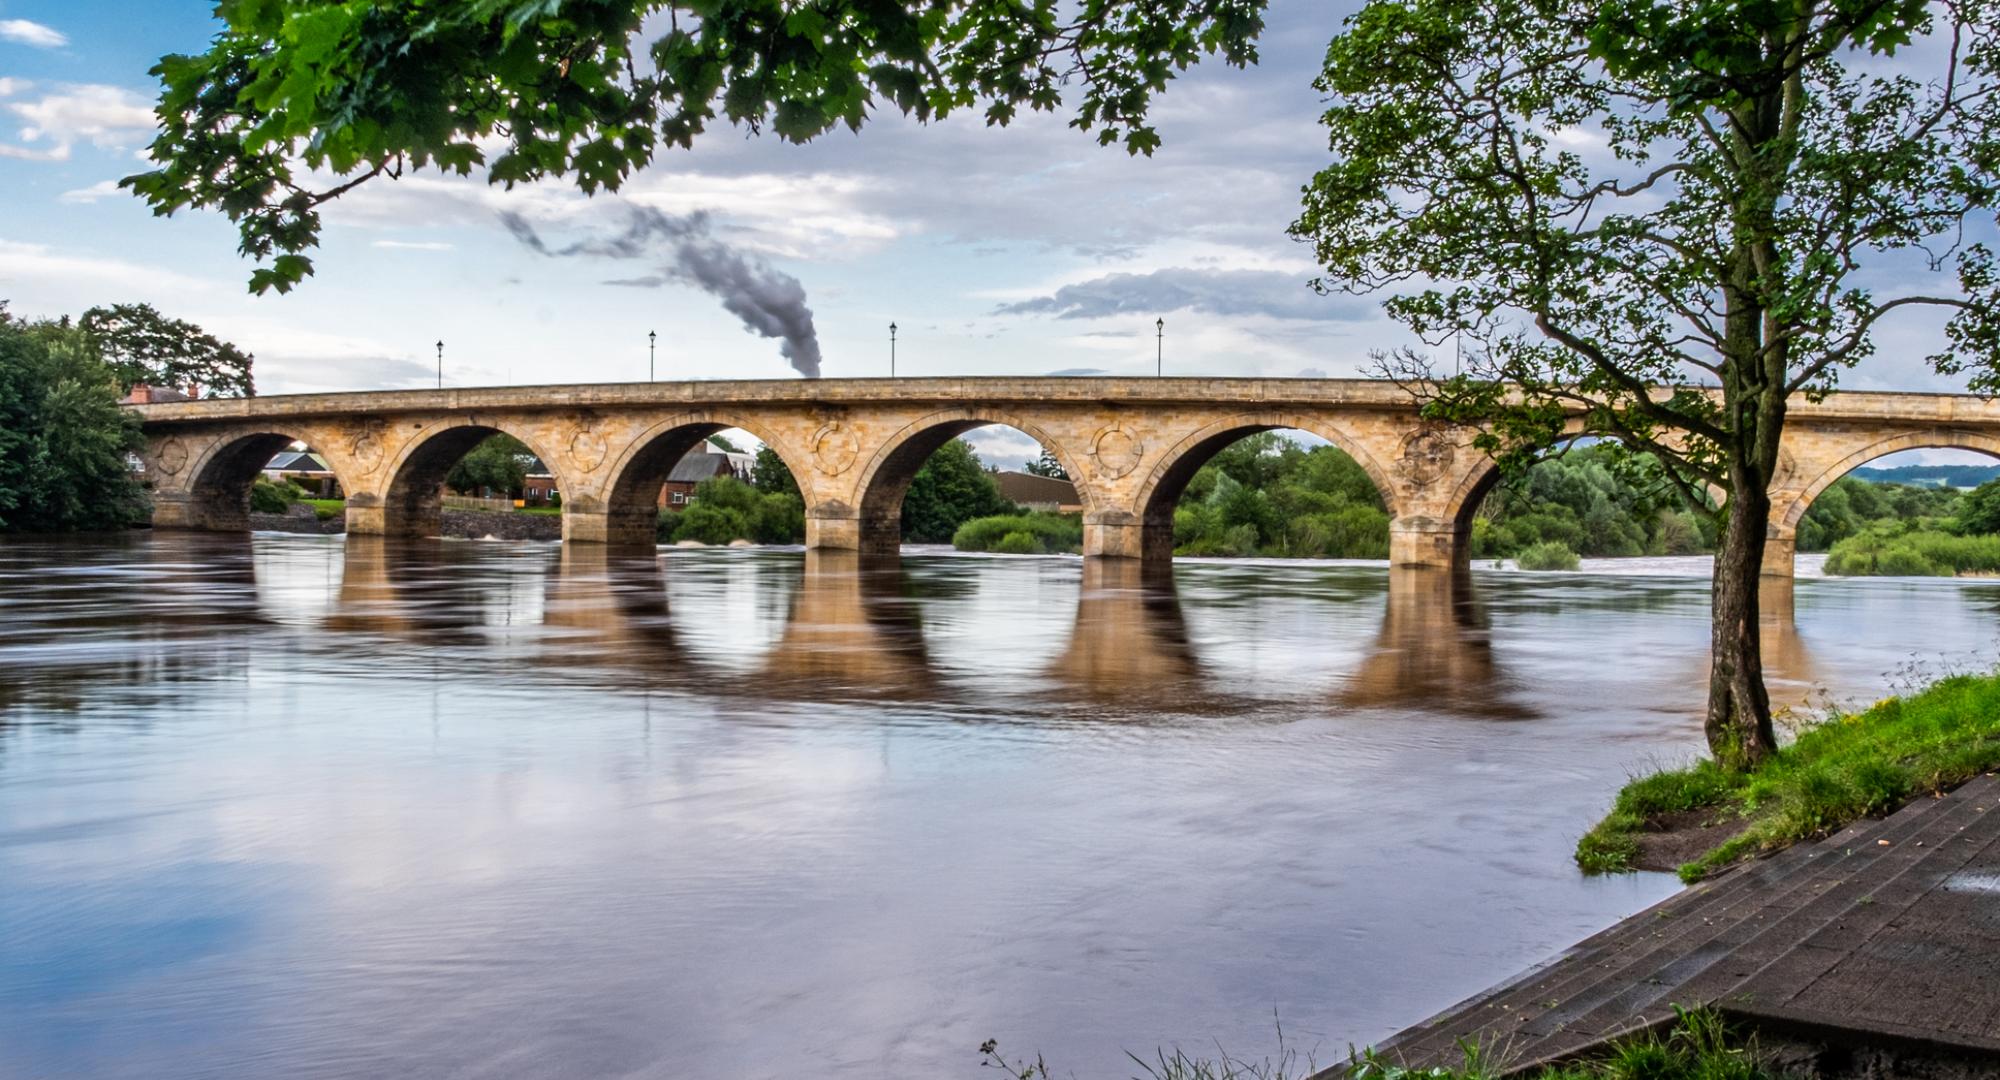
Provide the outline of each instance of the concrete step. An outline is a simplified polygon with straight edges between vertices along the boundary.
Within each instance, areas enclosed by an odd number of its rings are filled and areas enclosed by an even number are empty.
[[[1556,960],[1408,1030],[1377,1048],[1387,1059],[1413,1065],[1454,1064],[1462,1057],[1461,1041],[1495,1048],[1535,1046],[1535,1058],[1544,1058],[1671,1015],[1665,1001],[1687,1000],[1678,988],[1763,932],[1771,918],[1809,904],[1841,880],[1851,853],[1889,850],[1924,833],[1937,800],[1922,800],[1885,819],[1858,822],[1817,844],[1801,844],[1692,888],[1573,947]],[[1875,841],[1890,840],[1887,850]]]
[[[1863,831],[1794,887],[1678,956],[1657,954],[1641,959],[1616,977],[1627,984],[1568,1021],[1577,1034],[1597,1036],[1671,1013],[1671,1005],[1707,1004],[1725,997],[1754,972],[1799,945],[1808,935],[1846,915],[1869,893],[1906,872],[1976,815],[1971,801],[1924,800],[1891,817],[1878,828]],[[1589,1001],[1596,993],[1578,994],[1573,1002]],[[1650,966],[1652,974],[1635,979]]]

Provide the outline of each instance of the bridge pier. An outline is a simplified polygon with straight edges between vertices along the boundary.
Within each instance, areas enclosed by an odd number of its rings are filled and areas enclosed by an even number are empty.
[[[1789,580],[1795,575],[1796,535],[1773,536],[1766,539],[1761,568],[1761,575]]]
[[[807,510],[805,544],[808,549],[861,550],[863,546],[863,533],[860,515],[845,505],[825,504],[817,506],[809,506]]]
[[[1082,552],[1087,558],[1140,559],[1147,555],[1147,527],[1128,512],[1091,512],[1085,514],[1083,524]],[[1171,529],[1165,538],[1167,559],[1171,557]]]
[[[1448,569],[1467,567],[1470,562],[1469,535],[1450,522],[1423,516],[1398,517],[1390,523],[1390,545],[1389,556],[1392,567],[1414,567]]]

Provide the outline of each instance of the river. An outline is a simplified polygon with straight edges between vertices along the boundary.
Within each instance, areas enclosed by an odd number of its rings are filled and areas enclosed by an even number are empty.
[[[632,1076],[721,1078],[974,1076],[983,1039],[1088,1080],[1132,1074],[1125,1052],[1174,1045],[1261,1058],[1285,1041],[1329,1064],[1674,891],[1668,875],[1580,876],[1570,847],[1631,771],[1697,753],[1705,681],[1706,567],[1699,559],[1588,563],[1581,574],[1396,574],[1379,564],[1181,561],[1167,580],[1075,560],[907,552],[897,568],[795,550],[671,550],[637,559],[559,545],[143,534],[0,541],[0,1077]],[[1929,672],[1990,665],[2000,624],[2000,582],[1801,579],[1764,632],[1775,700],[1799,708],[1871,700]]]

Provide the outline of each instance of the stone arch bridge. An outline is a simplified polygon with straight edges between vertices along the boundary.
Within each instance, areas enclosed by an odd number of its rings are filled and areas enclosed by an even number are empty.
[[[1194,471],[1222,448],[1250,433],[1288,427],[1319,435],[1351,455],[1375,482],[1391,515],[1391,560],[1398,566],[1450,566],[1466,560],[1471,516],[1497,476],[1493,462],[1470,445],[1470,432],[1423,421],[1405,390],[1369,380],[998,377],[694,382],[516,387],[297,395],[136,406],[149,444],[143,457],[159,528],[245,529],[247,489],[271,455],[296,439],[319,451],[346,490],[349,533],[421,537],[439,532],[441,481],[462,454],[496,431],[519,437],[551,468],[564,499],[563,535],[570,542],[652,543],[657,492],[674,463],[710,435],[733,427],[747,431],[773,448],[791,468],[806,502],[809,547],[882,551],[899,543],[901,500],[918,467],[945,441],[985,424],[1011,425],[1051,448],[1075,482],[1084,510],[1085,555],[1156,559],[1170,557],[1172,512]],[[1815,497],[1848,470],[1889,452],[1926,447],[1962,447],[2000,456],[2000,402],[1958,395],[1845,392],[1792,407],[1775,501],[1767,570],[1789,574],[1797,525]]]

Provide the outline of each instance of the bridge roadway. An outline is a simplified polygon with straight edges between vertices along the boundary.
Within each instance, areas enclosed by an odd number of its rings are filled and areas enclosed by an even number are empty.
[[[528,444],[550,469],[564,498],[563,533],[567,542],[652,543],[657,492],[674,463],[713,433],[740,428],[772,447],[793,471],[806,503],[807,547],[885,552],[899,544],[901,500],[920,465],[946,441],[987,423],[1016,427],[1053,451],[1075,483],[1083,506],[1085,555],[1169,559],[1174,506],[1193,473],[1218,451],[1249,433],[1288,427],[1318,435],[1351,454],[1377,485],[1391,516],[1391,563],[1400,566],[1453,566],[1467,560],[1471,517],[1498,475],[1491,460],[1471,446],[1472,430],[1424,421],[1408,393],[1391,383],[1369,380],[1186,378],[969,377],[685,382],[506,387],[276,396],[136,406],[148,441],[142,459],[154,499],[156,528],[246,529],[248,489],[271,455],[297,439],[321,453],[347,493],[348,532],[422,537],[439,533],[441,480],[463,454],[492,433],[505,432]],[[1844,392],[1792,406],[1774,498],[1766,572],[1789,575],[1799,521],[1818,494],[1847,471],[1884,454],[1915,448],[1960,447],[2000,456],[2000,402],[1966,395]]]

